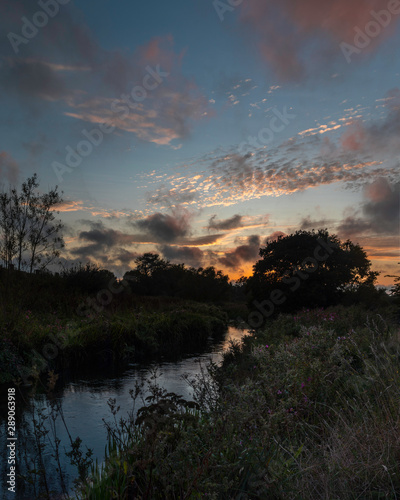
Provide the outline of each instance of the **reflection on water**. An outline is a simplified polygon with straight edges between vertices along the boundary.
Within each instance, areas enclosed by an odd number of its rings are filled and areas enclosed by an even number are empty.
[[[224,339],[217,342],[210,341],[208,348],[205,352],[192,355],[175,362],[163,361],[144,364],[131,363],[122,373],[117,376],[104,373],[76,378],[64,385],[55,396],[55,400],[61,404],[65,421],[69,432],[73,439],[79,436],[83,441],[84,445],[93,449],[93,457],[101,462],[104,456],[106,441],[106,432],[103,419],[111,421],[111,414],[107,401],[111,398],[115,398],[120,409],[118,416],[125,416],[132,408],[132,400],[128,391],[134,387],[135,382],[147,378],[157,367],[157,383],[169,392],[174,392],[188,399],[192,399],[192,391],[182,376],[188,374],[190,379],[200,373],[201,366],[206,367],[210,361],[219,364],[222,359],[222,353],[228,347],[231,340],[239,341],[247,331],[230,326]],[[29,447],[33,454],[32,413],[20,404],[18,429],[19,453],[23,447],[27,447],[27,457],[19,456],[19,464],[22,473],[26,467],[25,459],[29,460]],[[5,454],[0,453],[0,490],[3,494],[2,499],[33,498],[30,493],[20,491],[20,495],[7,495]],[[53,425],[57,435],[61,440],[61,451],[64,446],[69,450],[69,438],[62,419],[58,417]],[[49,445],[46,446],[44,459],[46,471],[51,471],[51,477],[57,478],[56,466],[51,456],[55,452]],[[76,475],[75,469],[70,465],[63,451],[60,464],[66,473],[66,478],[70,488]],[[49,411],[49,402],[46,395],[35,395],[34,405],[37,409],[46,408],[46,415]],[[0,440],[1,450],[6,450],[6,421],[2,418],[0,422]]]

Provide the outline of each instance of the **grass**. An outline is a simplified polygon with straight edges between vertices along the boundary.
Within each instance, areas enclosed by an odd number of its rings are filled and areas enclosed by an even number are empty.
[[[142,408],[125,419],[118,421],[114,404],[114,422],[109,425],[109,443],[105,465],[93,467],[90,480],[81,486],[77,496],[87,499],[120,498],[155,499],[240,498],[353,500],[383,498],[394,499],[400,497],[400,417],[399,410],[400,378],[399,372],[400,348],[398,327],[379,314],[371,315],[363,309],[338,307],[324,311],[305,311],[294,316],[280,316],[263,330],[245,338],[242,344],[232,344],[221,368],[211,367],[209,375],[191,381],[195,395],[195,403],[190,403],[157,387],[154,381],[149,381],[150,397],[141,400]],[[144,390],[138,387],[131,394],[136,406]]]
[[[170,356],[198,349],[205,345],[209,336],[221,334],[226,330],[227,316],[220,308],[210,305],[180,300],[173,300],[158,298],[139,298],[136,303],[113,310],[105,310],[92,318],[81,318],[72,314],[61,316],[55,311],[48,313],[26,310],[0,330],[0,358],[1,368],[0,383],[5,383],[19,377],[21,373],[17,366],[24,367],[25,379],[27,373],[32,375],[37,374],[44,369],[61,369],[65,366],[77,367],[83,362],[87,364],[101,360],[111,363],[134,357],[137,361],[144,357],[164,355]],[[5,317],[0,317],[0,324],[5,325]]]

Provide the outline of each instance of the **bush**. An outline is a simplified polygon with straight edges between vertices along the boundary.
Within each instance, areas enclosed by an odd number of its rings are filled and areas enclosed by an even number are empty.
[[[399,363],[400,357],[399,339],[392,328],[379,316],[371,316],[359,308],[328,310],[305,311],[294,317],[282,316],[265,331],[245,338],[242,344],[233,344],[221,368],[211,366],[208,374],[190,382],[194,390],[195,403],[188,403],[175,394],[167,394],[156,385],[156,379],[150,380],[147,390],[150,394],[142,408],[128,419],[109,425],[109,447],[104,465],[93,469],[91,484],[81,486],[84,498],[110,498],[113,494],[121,498],[265,498],[278,499],[323,498],[347,500],[359,498],[396,498],[400,491],[400,479],[397,472],[400,453],[398,398],[400,387]],[[135,401],[146,389],[138,387],[131,393]],[[285,327],[293,328],[296,324],[295,333],[285,334]],[[273,333],[274,342],[265,342]]]
[[[82,293],[87,294],[94,294],[104,289],[108,289],[110,284],[114,282],[116,279],[115,275],[110,271],[103,269],[96,265],[88,263],[84,266],[80,263],[72,267],[63,271],[61,275],[67,287],[71,290],[78,290]]]

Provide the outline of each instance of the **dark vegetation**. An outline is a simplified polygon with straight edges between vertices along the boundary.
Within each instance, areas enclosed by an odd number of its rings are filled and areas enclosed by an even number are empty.
[[[281,315],[255,334],[244,338],[242,344],[233,344],[226,354],[222,367],[211,366],[208,375],[189,381],[195,391],[195,402],[186,402],[174,394],[168,394],[149,380],[150,397],[141,400],[142,388],[132,389],[133,402],[142,408],[120,421],[115,401],[110,401],[113,418],[108,426],[109,440],[105,465],[92,468],[90,485],[82,484],[78,494],[87,499],[117,498],[164,499],[182,498],[298,499],[321,498],[336,500],[388,498],[395,499],[400,494],[399,459],[400,449],[398,399],[400,388],[400,346],[397,327],[378,313],[370,314],[362,308],[337,306],[323,310],[306,310],[295,315]]]
[[[204,376],[187,382],[194,388],[195,401],[189,402],[158,387],[154,380],[148,381],[150,396],[145,399],[143,386],[132,389],[133,403],[142,407],[120,420],[115,401],[109,401],[114,421],[108,424],[109,441],[104,465],[90,467],[90,456],[82,454],[79,441],[72,444],[71,457],[79,468],[78,497],[92,499],[118,498],[123,499],[267,498],[276,499],[327,498],[331,499],[398,498],[400,494],[399,465],[400,449],[398,399],[400,391],[400,354],[399,331],[400,277],[396,277],[391,295],[375,286],[377,277],[362,247],[324,231],[300,231],[267,244],[261,251],[252,276],[231,283],[226,275],[212,267],[195,269],[167,261],[150,252],[136,259],[135,267],[118,280],[111,272],[89,263],[74,265],[53,274],[45,269],[57,257],[62,240],[53,211],[60,199],[56,189],[41,197],[36,193],[37,181],[35,175],[22,186],[21,194],[11,191],[0,198],[0,349],[0,383],[35,383],[42,373],[96,363],[106,367],[120,360],[189,352],[202,347],[210,336],[224,333],[228,320],[242,321],[254,330],[239,344],[232,344],[221,367],[212,365]],[[35,429],[40,437],[47,433],[38,417]],[[43,467],[31,470],[46,484]],[[51,374],[52,387],[57,378]]]
[[[0,269],[0,340],[2,348],[0,352],[1,373],[0,382],[7,382],[20,375],[26,383],[39,372],[48,369],[62,369],[68,366],[70,370],[86,361],[109,366],[117,359],[119,363],[132,358],[139,360],[153,356],[170,356],[197,350],[203,346],[211,336],[220,335],[226,330],[228,315],[223,309],[223,303],[216,305],[210,300],[202,302],[176,296],[139,294],[135,281],[136,293],[131,290],[130,281],[118,282],[111,272],[99,269],[92,265],[75,267],[58,275],[47,273],[33,274],[4,269]],[[211,278],[200,275],[199,280],[207,281],[204,290],[213,283]]]
[[[293,234],[268,243],[260,252],[261,259],[254,265],[253,276],[243,280],[250,304],[268,299],[276,303],[279,312],[292,312],[305,308],[327,307],[340,304],[349,305],[361,303],[367,307],[378,307],[390,301],[384,289],[377,289],[375,285],[378,273],[371,271],[371,263],[363,249],[349,240],[343,242],[335,235],[330,235],[326,229],[317,231],[298,231]],[[277,289],[281,294],[276,294]]]

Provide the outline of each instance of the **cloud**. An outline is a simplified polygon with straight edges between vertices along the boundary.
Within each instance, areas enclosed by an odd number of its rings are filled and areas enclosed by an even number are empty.
[[[57,210],[61,212],[67,212],[84,211],[89,210],[89,207],[85,206],[83,201],[79,200],[67,200],[57,205]]]
[[[216,220],[217,215],[213,215],[209,220],[208,229],[223,230],[228,230],[242,227],[242,216],[237,214],[230,218],[220,221]]]
[[[155,193],[148,193],[147,198],[148,202],[154,204],[164,204],[168,206],[174,206],[180,204],[188,204],[195,200],[196,196],[195,191],[191,189],[191,186],[183,187],[178,191],[174,189],[169,189],[162,185]]]
[[[236,205],[240,202],[257,199],[266,196],[283,196],[315,187],[341,182],[353,187],[382,175],[394,177],[399,169],[390,165],[382,166],[382,158],[373,161],[364,155],[359,155],[337,149],[333,155],[325,152],[327,141],[314,137],[298,139],[295,150],[293,141],[288,141],[276,148],[256,150],[245,154],[238,154],[234,148],[226,152],[217,151],[202,158],[194,165],[182,165],[182,172],[176,171],[167,177],[168,183],[175,194],[186,193],[189,185],[191,192],[196,192],[196,201],[190,203],[198,208]],[[199,163],[204,164],[204,170],[199,171]],[[160,190],[155,190],[154,195],[156,200]]]
[[[49,101],[64,99],[67,95],[67,91],[63,80],[58,74],[47,65],[39,61],[29,61],[21,59],[9,59],[7,65],[4,65],[0,81],[0,86],[6,91],[28,99],[36,98]]]
[[[266,245],[271,242],[277,241],[280,237],[284,237],[288,235],[287,234],[281,231],[275,231],[265,238],[265,243]]]
[[[325,219],[317,220],[312,220],[310,216],[307,216],[302,219],[300,223],[300,229],[302,230],[306,230],[320,228],[326,228],[330,223],[331,222]]]
[[[213,235],[201,236],[193,238],[188,238],[177,240],[177,242],[190,246],[206,246],[211,245],[216,243],[226,235],[223,234],[215,234]]]
[[[144,231],[153,237],[155,241],[169,243],[176,241],[177,239],[188,235],[190,228],[190,214],[185,211],[182,211],[173,215],[158,213],[156,213],[138,221],[134,221],[132,224]]]
[[[235,268],[239,267],[242,263],[251,262],[256,260],[259,254],[259,250],[261,245],[261,241],[259,235],[252,235],[247,238],[247,244],[238,246],[234,250],[230,252],[226,252],[224,256],[218,259],[219,263],[228,268]]]
[[[385,178],[379,178],[375,181],[365,187],[365,195],[368,201],[363,205],[362,209],[365,216],[370,222],[373,230],[379,233],[398,233],[400,225],[400,182],[391,186]]]
[[[70,254],[82,259],[90,260],[94,257],[100,257],[104,256],[101,246],[97,244],[90,244],[92,245],[83,246],[71,249]]]
[[[248,144],[246,149],[239,152],[237,147],[214,150],[193,162],[180,165],[166,178],[171,195],[184,198],[189,193],[195,193],[196,198],[188,203],[198,208],[236,205],[240,202],[258,199],[265,196],[281,196],[339,182],[350,188],[358,188],[363,184],[380,176],[387,176],[390,180],[397,176],[398,166],[393,154],[397,149],[400,155],[399,137],[400,131],[400,113],[399,115],[399,131],[394,125],[390,126],[381,123],[370,125],[371,133],[365,143],[365,148],[357,146],[361,141],[359,132],[356,138],[350,139],[351,131],[342,136],[341,143],[325,134],[295,136],[274,147],[256,148]],[[168,191],[158,188],[152,193],[147,196],[155,202],[168,202]],[[392,103],[389,114],[397,114],[396,99],[392,99],[387,102]],[[378,148],[373,149],[374,139],[373,134],[380,136]],[[159,173],[154,172],[153,180],[166,175],[164,171]],[[390,121],[396,123],[396,119],[392,117]],[[327,122],[329,127],[334,122]],[[389,134],[388,129],[394,130]],[[198,169],[201,164],[203,169]]]
[[[281,80],[295,81],[322,70],[331,72],[330,65],[339,58],[344,60],[340,45],[341,41],[354,45],[355,27],[359,27],[363,32],[367,23],[374,20],[370,10],[381,11],[383,7],[381,0],[326,0],[322,3],[318,0],[282,0],[278,2],[253,0],[247,0],[240,5],[239,20],[246,33],[246,38],[255,43],[261,56],[273,69]],[[374,50],[388,37],[393,34],[399,19],[392,15],[392,22],[373,39],[364,51],[364,56]]]
[[[158,248],[162,253],[165,258],[171,261],[178,263],[184,263],[191,266],[196,267],[201,266],[204,256],[203,251],[198,248],[194,247],[180,247],[174,246],[164,245]]]
[[[128,234],[112,229],[104,227],[102,223],[92,223],[92,229],[88,231],[82,231],[79,235],[79,239],[91,242],[98,245],[99,249],[107,248],[111,248],[120,245],[129,244],[134,243],[136,239],[135,235]]]
[[[138,257],[142,254],[134,252],[129,251],[123,248],[119,248],[121,249],[118,249],[118,253],[115,254],[115,260],[120,262],[124,265],[128,265]]]
[[[119,50],[107,50],[102,48],[85,23],[81,11],[72,4],[60,7],[60,14],[54,17],[29,44],[21,44],[18,55],[14,56],[11,44],[5,43],[0,51],[3,67],[0,77],[0,87],[8,96],[13,95],[23,101],[24,107],[33,106],[36,113],[44,109],[36,104],[40,101],[59,102],[64,108],[64,115],[86,122],[98,124],[106,122],[114,124],[118,129],[135,134],[141,140],[178,149],[179,145],[170,145],[173,140],[186,138],[190,135],[194,121],[202,119],[212,112],[208,100],[193,80],[182,72],[182,62],[185,52],[175,50],[173,36],[154,37],[131,52]],[[31,19],[37,10],[37,3],[25,0],[17,3],[5,0],[2,9],[4,16],[0,17],[0,32],[5,38],[9,31],[20,33],[22,28],[21,15]],[[162,81],[158,80],[157,74],[162,74]],[[132,93],[139,98],[132,100]]]
[[[3,181],[5,178],[10,184],[14,184],[17,182],[19,174],[19,167],[18,163],[14,160],[10,154],[4,151],[0,151],[0,181]]]
[[[363,219],[352,216],[348,216],[342,221],[338,227],[338,231],[341,237],[351,239],[357,235],[362,234],[371,229],[371,224],[367,221]]]
[[[73,248],[69,252],[71,255],[86,259],[104,262],[114,262],[119,261],[123,264],[127,264],[138,255],[122,247],[146,242],[146,235],[138,235],[126,233],[121,231],[105,227],[102,222],[84,221],[80,221],[90,225],[90,229],[86,231],[80,231],[78,235],[78,239],[89,244]]]
[[[352,123],[341,137],[341,143],[344,150],[351,151],[358,151],[362,150],[365,144],[367,136],[366,131],[364,127],[360,121],[353,121]]]
[[[365,200],[362,204],[360,210],[354,210],[354,214],[348,216],[339,224],[338,229],[339,234],[345,238],[351,238],[365,233],[380,234],[398,234],[400,227],[400,182],[390,185],[386,178],[381,177],[364,187],[364,196]]]
[[[87,100],[85,94],[70,100],[68,105],[75,110],[65,112],[66,116],[97,124],[105,122],[114,124],[118,129],[136,134],[139,139],[161,145],[169,145],[173,140],[186,138],[190,134],[193,121],[201,119],[210,112],[208,100],[200,91],[194,82],[182,74],[181,67],[183,53],[175,53],[172,35],[162,38],[158,37],[151,40],[136,51],[130,59],[121,55],[111,61],[111,70],[105,74],[105,82],[113,87],[120,84],[119,93],[112,98],[104,95]],[[156,80],[151,76],[151,90],[146,90],[142,85],[145,78],[157,72],[157,67],[163,76]],[[140,99],[134,99],[137,94]],[[118,68],[113,67],[118,63]]]
[[[383,99],[384,104],[383,106],[387,111],[386,116],[381,120],[367,124],[360,120],[353,120],[341,138],[341,144],[344,151],[356,152],[360,154],[377,156],[375,155],[382,154],[400,155],[400,145],[398,139],[400,132],[400,90],[396,88],[388,91]]]

